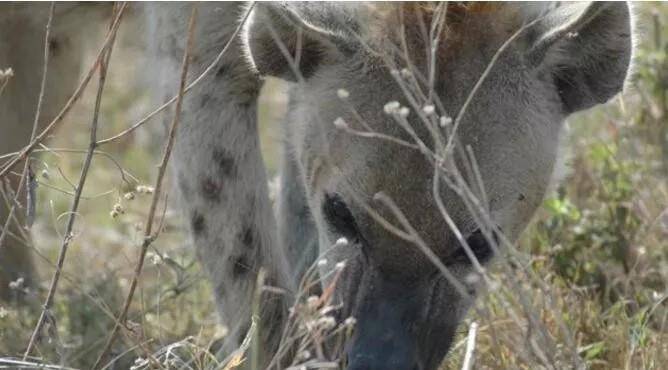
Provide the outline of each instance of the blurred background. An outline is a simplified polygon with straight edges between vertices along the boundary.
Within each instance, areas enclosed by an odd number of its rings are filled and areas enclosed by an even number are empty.
[[[517,350],[517,342],[532,341],[530,319],[525,326],[517,325],[512,312],[523,312],[540,323],[549,336],[536,341],[538,347],[549,346],[557,358],[564,348],[572,345],[590,369],[664,369],[668,361],[668,121],[668,5],[661,3],[638,4],[640,23],[635,73],[626,93],[605,105],[570,118],[563,149],[567,156],[565,178],[553,189],[517,247],[528,256],[529,268],[544,284],[517,274],[526,295],[518,300],[516,289],[500,284],[478,301],[479,310],[466,320],[479,322],[476,369],[537,369],[535,354]],[[85,189],[79,216],[50,319],[34,354],[47,364],[88,369],[96,359],[119,312],[133,274],[151,195],[145,188],[154,184],[165,129],[160,115],[131,135],[99,148],[107,154],[95,156]],[[142,353],[151,353],[162,360],[168,348],[180,357],[190,358],[192,369],[207,363],[206,349],[226,334],[224,326],[218,323],[211,293],[185,237],[174,201],[165,211],[164,229],[150,251],[129,316],[131,331],[119,337],[112,353],[120,359],[115,368],[143,368]],[[12,298],[0,302],[0,358],[21,357],[37,319],[50,281],[72,198],[72,183],[78,179],[87,145],[96,80],[47,144],[48,148],[32,162],[38,180],[36,211],[30,248],[36,267],[31,288],[19,281],[11,282]],[[112,55],[102,107],[98,137],[105,138],[122,131],[156,107],[150,93],[136,85],[143,62],[143,47],[136,36],[138,20],[130,16],[124,20]],[[271,176],[276,177],[282,136],[280,121],[286,109],[286,87],[278,80],[268,79],[263,89],[259,111],[263,154]],[[443,369],[461,369],[466,333],[465,326]],[[89,45],[99,45],[105,34],[90,33]],[[92,47],[81,65],[91,65],[97,48]],[[559,323],[564,323],[576,342],[570,343]],[[130,181],[122,182],[119,167],[128,172]],[[164,368],[174,366],[165,359]]]

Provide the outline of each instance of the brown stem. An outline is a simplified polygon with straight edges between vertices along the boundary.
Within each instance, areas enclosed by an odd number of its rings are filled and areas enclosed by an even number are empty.
[[[146,254],[151,243],[156,239],[157,235],[153,235],[153,223],[156,209],[160,198],[164,176],[166,171],[168,162],[172,151],[181,112],[183,98],[186,88],[187,74],[190,61],[190,54],[194,36],[194,31],[195,21],[197,14],[197,7],[193,6],[192,12],[189,20],[188,33],[185,50],[182,62],[179,91],[177,96],[174,117],[171,124],[167,141],[159,168],[152,200],[147,217],[140,254],[134,272],[129,291],[124,302],[123,308],[101,353],[97,359],[93,369],[97,369],[101,367],[104,360],[107,356],[121,326],[124,326],[130,305],[134,295],[143,266]]]
[[[243,28],[254,6],[254,1],[248,7],[244,16],[226,44],[220,52],[207,68],[192,82],[186,86],[184,92],[188,92],[194,87],[216,67],[229,48],[237,38],[238,34]],[[97,141],[101,145],[114,141],[132,132],[147,122],[153,117],[168,107],[176,101],[177,97],[176,95],[168,101],[125,130],[111,137]]]
[[[22,359],[26,360],[39,337],[53,303],[62,270],[68,247],[73,238],[72,231],[76,220],[77,212],[89,170],[97,143],[96,139],[99,113],[103,91],[106,79],[107,68],[114,42],[120,19],[127,4],[123,3],[118,10],[114,25],[110,31],[109,38],[101,50],[97,65],[99,68],[99,81],[91,126],[89,147],[86,155],[70,210],[68,221],[56,264],[56,269],[52,278],[49,290],[39,318]],[[63,112],[58,116],[64,116]],[[33,140],[33,144],[39,141]],[[40,137],[47,131],[45,130]]]
[[[34,140],[38,127],[39,118],[41,114],[41,109],[44,97],[49,60],[49,41],[55,6],[53,1],[50,8],[49,15],[46,26],[44,46],[44,52],[42,76],[39,95],[30,139],[31,143]],[[12,204],[6,221],[0,234],[0,247],[1,249],[7,235],[11,221],[14,217],[16,206],[27,177],[29,168],[29,160],[26,160]]]
[[[16,164],[27,157],[39,144],[43,142],[46,138],[64,118],[81,96],[86,88],[90,80],[97,69],[110,45],[113,42],[127,3],[123,3],[120,8],[104,41],[93,64],[90,68],[81,82],[65,105],[54,119],[26,146],[21,150],[19,154],[9,161],[0,171],[0,179],[4,178]]]

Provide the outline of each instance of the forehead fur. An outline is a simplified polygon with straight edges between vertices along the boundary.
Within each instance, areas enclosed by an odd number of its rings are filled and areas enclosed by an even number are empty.
[[[369,18],[366,24],[366,29],[362,29],[364,38],[371,44],[378,44],[389,38],[395,39],[404,35],[400,33],[407,33],[434,34],[441,23],[439,38],[444,39],[454,39],[463,36],[464,32],[480,32],[482,26],[493,29],[499,27],[516,29],[550,8],[550,3],[534,4],[523,4],[496,2],[403,2],[399,3],[371,3],[365,6]]]
[[[360,39],[375,50],[386,54],[394,54],[395,58],[402,59],[405,52],[409,54],[413,64],[419,68],[425,67],[428,52],[434,39],[438,39],[437,54],[438,61],[444,62],[461,54],[462,49],[483,50],[496,47],[524,25],[544,13],[552,7],[549,3],[538,4],[491,2],[403,2],[399,3],[369,3],[363,6],[363,10],[357,13],[364,16],[359,28]]]

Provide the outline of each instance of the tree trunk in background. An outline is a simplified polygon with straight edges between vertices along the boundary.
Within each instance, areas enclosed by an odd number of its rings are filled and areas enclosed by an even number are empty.
[[[0,8],[0,69],[12,68],[13,74],[0,95],[0,155],[17,151],[29,142],[38,101],[44,60],[44,39],[50,7],[50,3],[1,3]],[[105,25],[103,16],[109,6],[91,5],[80,6],[73,12],[74,5],[56,4],[49,45],[49,60],[46,89],[39,121],[41,127],[48,123],[63,106],[78,83],[84,39],[90,35],[92,30]],[[0,300],[20,299],[23,289],[9,289],[10,282],[23,278],[23,287],[31,289],[36,282],[30,239],[20,236],[29,234],[24,222],[25,208],[21,207],[15,210],[16,221],[11,223],[9,232],[0,248]],[[21,162],[8,177],[3,186],[9,185],[15,193],[23,166]],[[4,226],[9,213],[9,205],[2,200],[0,204],[0,225]],[[19,198],[21,203],[25,203],[25,191]],[[6,162],[0,159],[0,166]]]

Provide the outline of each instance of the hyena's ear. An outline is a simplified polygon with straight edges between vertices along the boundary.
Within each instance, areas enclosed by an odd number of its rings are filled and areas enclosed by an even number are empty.
[[[626,2],[593,2],[582,4],[567,4],[556,8],[539,20],[529,33],[533,35],[529,51],[529,60],[534,67],[545,68],[553,77],[555,86],[562,100],[566,113],[572,113],[607,101],[623,89],[633,53],[632,16],[629,6]]]
[[[332,62],[350,51],[350,39],[339,23],[350,19],[351,13],[327,4],[295,3],[272,3],[258,2],[254,7],[243,32],[243,40],[248,59],[254,68],[262,75],[268,75],[294,81],[310,77],[324,62]]]

